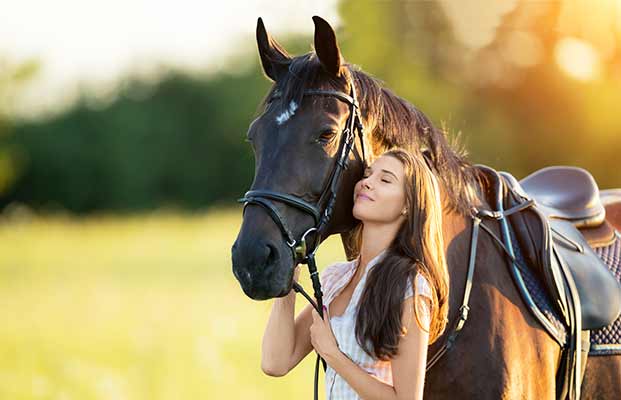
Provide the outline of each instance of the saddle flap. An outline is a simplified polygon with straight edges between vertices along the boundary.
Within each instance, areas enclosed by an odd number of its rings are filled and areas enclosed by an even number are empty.
[[[567,319],[567,305],[565,301],[563,282],[558,266],[551,263],[550,250],[551,237],[545,217],[540,211],[533,207],[508,216],[509,223],[520,248],[522,254],[528,263],[528,267],[532,268],[541,281],[549,296],[552,303],[561,316]],[[522,191],[516,179],[511,175],[505,172],[500,173],[505,183],[506,191],[504,198],[505,209],[511,208],[529,197]]]
[[[570,270],[576,285],[581,304],[583,329],[597,329],[609,325],[621,314],[621,287],[606,265],[588,245],[580,233],[571,222],[552,218],[549,222],[552,231],[553,245],[559,256]],[[551,262],[559,262],[553,257]]]

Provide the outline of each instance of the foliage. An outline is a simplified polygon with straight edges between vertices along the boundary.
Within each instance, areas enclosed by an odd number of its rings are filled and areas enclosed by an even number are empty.
[[[574,27],[584,23],[578,12],[566,13],[571,1],[539,3],[519,2],[496,3],[483,12],[474,5],[442,0],[435,2],[383,2],[362,0],[340,2],[341,26],[337,34],[345,59],[384,81],[394,92],[416,105],[452,136],[460,133],[472,161],[510,172],[519,179],[539,168],[555,164],[576,165],[592,172],[601,188],[621,187],[617,155],[621,150],[621,121],[615,111],[621,101],[621,45],[621,24],[608,38],[608,55],[581,30],[576,33]],[[0,208],[14,201],[38,208],[62,208],[81,213],[102,210],[128,211],[168,206],[195,209],[219,202],[232,203],[252,182],[253,160],[250,148],[242,139],[269,85],[260,68],[255,51],[229,63],[232,72],[195,76],[173,71],[154,84],[129,77],[113,99],[104,105],[86,96],[67,113],[42,122],[28,122],[17,125],[0,146]],[[562,69],[584,65],[584,57],[564,57],[572,65],[563,65],[558,50],[570,34],[580,38],[583,47],[592,48],[602,67],[587,79],[576,79]],[[276,37],[294,56],[309,50],[310,37]],[[467,38],[468,34],[484,32],[487,28],[490,37]],[[2,176],[8,172],[12,166],[11,179]]]

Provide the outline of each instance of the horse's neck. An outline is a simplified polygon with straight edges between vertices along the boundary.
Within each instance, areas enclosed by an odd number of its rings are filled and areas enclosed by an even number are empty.
[[[453,211],[444,211],[442,218],[442,231],[445,253],[451,281],[455,279],[460,280],[467,270],[468,260],[465,258],[469,255],[469,251],[471,236],[471,232],[473,221],[471,217],[462,215]]]

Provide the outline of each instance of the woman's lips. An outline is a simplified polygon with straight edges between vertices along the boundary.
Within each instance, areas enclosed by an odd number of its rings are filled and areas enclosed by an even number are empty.
[[[357,197],[357,199],[365,200],[374,201],[374,200],[367,196],[363,194],[358,194]]]

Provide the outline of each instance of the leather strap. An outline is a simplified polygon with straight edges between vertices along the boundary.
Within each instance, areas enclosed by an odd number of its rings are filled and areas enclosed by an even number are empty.
[[[315,205],[293,196],[289,194],[276,192],[268,190],[252,190],[246,192],[244,196],[247,199],[260,197],[267,198],[284,202],[301,210],[313,216],[316,224],[319,223],[321,214]]]
[[[453,347],[456,338],[468,319],[469,305],[469,301],[472,285],[474,273],[477,249],[479,228],[481,226],[481,220],[478,216],[473,216],[473,223],[471,233],[471,239],[468,269],[463,299],[458,318],[453,324],[453,326],[445,342],[439,350],[431,357],[427,359],[426,371],[429,371],[441,358],[445,353]]]

